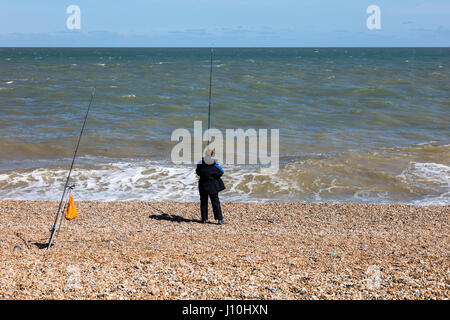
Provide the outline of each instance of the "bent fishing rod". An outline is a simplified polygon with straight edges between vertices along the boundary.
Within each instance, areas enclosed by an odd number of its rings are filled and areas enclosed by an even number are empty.
[[[96,88],[94,87],[92,91],[90,100],[84,120],[82,127],[74,153],[72,161],[66,181],[61,199],[53,226],[51,230],[51,236],[48,245],[47,250],[50,249],[53,240],[56,233],[56,227],[62,211],[61,208],[68,189],[73,189],[74,185],[70,186],[69,183],[71,175],[81,140],[86,124],[90,109],[95,96],[95,92]],[[61,221],[60,224],[61,227]]]

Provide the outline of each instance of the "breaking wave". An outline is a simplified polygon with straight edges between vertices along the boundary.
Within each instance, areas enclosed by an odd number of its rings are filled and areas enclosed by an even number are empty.
[[[406,203],[418,205],[450,205],[450,166],[434,163],[412,163],[399,174],[379,174],[373,173],[374,179],[385,181],[386,188],[381,181],[370,184],[359,183],[357,179],[349,182],[348,169],[336,164],[327,164],[322,160],[314,162],[307,160],[282,164],[278,172],[255,166],[232,166],[222,165],[226,172],[224,179],[227,189],[220,196],[225,201],[260,202],[273,201],[282,202],[375,203]],[[197,178],[193,165],[177,165],[156,161],[128,161],[124,162],[109,162],[101,164],[84,165],[74,169],[71,182],[76,184],[74,195],[78,201],[123,201],[128,200],[151,201],[198,201]],[[0,173],[0,199],[33,200],[58,200],[67,175],[67,168],[56,167],[50,168],[19,169]],[[322,173],[315,170],[322,167]]]

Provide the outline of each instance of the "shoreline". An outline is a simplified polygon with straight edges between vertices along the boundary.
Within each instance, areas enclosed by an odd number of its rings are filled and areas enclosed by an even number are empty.
[[[210,224],[200,224],[199,202],[154,202],[132,201],[104,202],[75,202],[80,216],[72,221],[64,221],[51,250],[39,249],[48,242],[58,203],[48,201],[0,200],[0,230],[3,240],[0,246],[0,299],[446,299],[450,297],[449,259],[450,243],[448,233],[450,222],[450,206],[427,206],[396,204],[340,204],[285,202],[250,203],[246,202],[222,202],[226,226],[213,225],[211,205],[209,209]]]
[[[239,204],[262,205],[266,204],[291,205],[324,205],[339,206],[344,205],[367,206],[404,206],[429,208],[450,208],[450,204],[431,204],[427,203],[421,204],[409,202],[388,202],[384,203],[358,202],[331,202],[323,201],[325,202],[301,201],[279,200],[268,199],[248,200],[237,201],[225,199],[221,195],[220,200],[220,204]],[[137,200],[139,199],[131,200],[84,200],[86,199],[79,200],[78,195],[73,195],[75,203],[88,203],[92,204],[99,203],[97,204],[106,203],[169,203],[184,204],[199,203],[199,200],[182,200],[184,201],[169,199],[165,199],[160,201],[152,200]],[[0,202],[34,202],[39,203],[43,202],[48,203],[56,203],[56,207],[55,212],[57,209],[57,204],[59,204],[59,200],[45,200],[23,199],[18,199],[12,198],[10,199],[0,199]]]

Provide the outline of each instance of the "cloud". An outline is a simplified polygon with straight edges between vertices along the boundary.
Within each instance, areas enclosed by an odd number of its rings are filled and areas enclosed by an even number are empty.
[[[403,16],[410,15],[414,15],[418,16],[425,15],[446,15],[450,14],[450,3],[434,3],[429,1],[415,6],[408,6],[396,7],[389,10],[391,13],[395,13]]]
[[[328,32],[313,30],[306,32],[289,28],[269,28],[265,26],[240,26],[235,27],[190,28],[186,29],[161,30],[151,33],[121,33],[106,31],[68,31],[53,33],[22,34],[18,33],[0,35],[0,47],[96,47],[208,47],[212,46],[251,47],[277,46],[284,47],[309,47],[334,46],[338,47],[373,46],[441,46],[450,46],[450,30],[443,25],[436,28],[418,27],[402,33],[396,33],[384,29],[379,32],[373,32],[366,30],[359,32],[342,28],[337,28]]]
[[[414,30],[418,31],[423,32],[432,32],[435,30],[428,28],[417,28]]]
[[[432,32],[437,34],[446,35],[450,35],[450,29],[447,28],[443,26],[438,26],[438,27],[433,29],[431,28],[418,28],[414,29],[417,31],[424,32]]]

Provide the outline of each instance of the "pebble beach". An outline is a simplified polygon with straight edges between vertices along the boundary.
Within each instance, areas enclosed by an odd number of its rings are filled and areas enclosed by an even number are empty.
[[[80,216],[73,221],[64,221],[51,249],[46,250],[58,203],[45,201],[16,201],[2,200],[0,204],[0,299],[279,299],[446,299],[450,297],[449,229],[450,206],[276,203],[222,203],[224,217],[228,224],[220,226],[213,221],[211,206],[209,210],[210,220],[208,224],[200,224],[199,202],[75,202]]]

